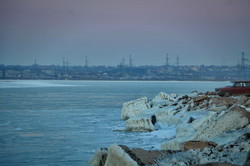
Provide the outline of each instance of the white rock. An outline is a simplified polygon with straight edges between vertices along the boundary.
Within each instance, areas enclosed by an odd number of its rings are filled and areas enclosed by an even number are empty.
[[[209,109],[210,111],[214,111],[218,112],[224,110],[228,109],[227,108],[226,106],[222,106],[218,107],[214,105],[212,105]]]
[[[131,118],[126,121],[126,130],[133,131],[153,131],[155,127],[152,123],[151,120],[151,118],[145,117],[137,117],[135,118]]]
[[[138,166],[137,162],[134,161],[121,147],[116,144],[113,144],[109,147],[108,152],[108,156],[106,161],[105,166]]]
[[[247,125],[248,125],[249,122],[247,118],[242,116],[239,112],[234,111],[231,111],[227,112],[221,116],[211,121],[198,130],[196,133],[195,139],[198,140],[208,140],[209,138],[217,136],[226,131],[233,129],[238,129],[242,128]]]
[[[176,108],[179,108],[176,106],[169,106],[169,107],[162,109],[161,109],[157,112],[155,112],[156,118],[157,116],[157,121],[170,125],[175,124],[177,124],[179,120],[179,117],[173,116],[175,115],[177,111],[176,112]]]
[[[98,149],[96,152],[94,157],[88,162],[88,166],[99,166],[101,162],[102,165],[104,165],[106,158],[105,158],[108,154],[108,153],[107,149]]]
[[[143,112],[149,109],[148,101],[147,97],[142,97],[144,98],[139,98],[139,99],[127,102],[122,105],[121,115],[121,119],[125,120],[128,119],[132,117],[138,116],[143,114]]]
[[[169,94],[162,92],[160,92],[152,101],[153,107],[168,106],[170,103],[178,101],[177,100],[177,96],[179,95],[175,94]]]
[[[182,139],[176,138],[178,139],[173,139],[169,141],[165,142],[161,144],[161,149],[164,150],[182,150],[183,148],[183,144],[184,140]]]

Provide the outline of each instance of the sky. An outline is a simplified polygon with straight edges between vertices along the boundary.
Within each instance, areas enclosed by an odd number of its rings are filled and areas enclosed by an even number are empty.
[[[246,57],[250,60],[250,0],[0,0],[0,64],[9,65],[29,65],[34,64],[34,60],[41,65],[62,65],[63,58],[69,61],[70,65],[84,65],[87,56],[89,66],[101,65],[110,66],[115,66],[120,64],[124,56],[126,65],[129,62],[129,55],[131,55],[134,66],[149,65],[165,65],[166,54],[168,54],[170,65],[175,65],[177,56],[178,56],[180,65],[236,65],[241,57],[241,53],[245,52]]]

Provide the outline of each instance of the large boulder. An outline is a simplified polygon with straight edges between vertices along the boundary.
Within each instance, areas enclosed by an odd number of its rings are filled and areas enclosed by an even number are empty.
[[[139,148],[134,148],[136,149],[131,149],[131,151],[135,159],[140,166],[149,165],[157,163],[157,160],[163,156],[165,156],[173,154],[179,152],[179,151],[162,150],[146,150]]]
[[[239,100],[236,102],[236,104],[241,105],[246,105],[249,100],[249,97],[244,96],[240,96]]]
[[[174,151],[166,150],[162,151],[156,150],[146,150],[139,148],[131,149],[124,145],[122,145],[112,144],[109,148],[107,153],[105,150],[105,160],[102,160],[102,158],[100,154],[96,154],[95,163],[93,162],[88,165],[91,166],[143,166],[147,165],[156,164],[158,160],[159,159],[163,156],[165,156],[170,155],[181,151]]]
[[[205,116],[201,118],[195,120],[191,123],[183,124],[178,124],[176,128],[176,138],[173,139],[168,141],[161,144],[161,148],[165,150],[182,150],[183,148],[183,144],[187,141],[191,140],[200,141],[207,141],[211,138],[218,136],[223,133],[230,130],[234,130],[241,129],[245,127],[249,124],[250,120],[250,112],[246,111],[246,109],[242,107],[238,106],[235,105],[235,106],[228,110],[229,111],[224,111],[219,114],[215,112],[211,112]]]
[[[105,164],[107,157],[108,153],[108,149],[104,148],[100,148],[102,149],[98,149],[95,154],[93,158],[89,161],[88,165],[91,166],[105,166]]]
[[[250,112],[248,112],[244,107],[238,106],[236,106],[232,108],[231,111],[233,111],[239,114],[240,116],[241,114],[241,117],[245,119],[245,118],[248,119],[248,125],[250,121]]]
[[[163,153],[160,151],[155,150],[151,151],[149,151],[139,148],[135,148],[137,149],[132,149],[132,151],[135,157],[140,161],[140,165],[146,165],[153,164],[157,161],[155,160],[160,157]]]
[[[113,144],[108,148],[110,149],[101,149],[96,152],[96,154],[93,159],[89,162],[88,166],[141,166],[157,164],[157,161],[164,156],[165,157],[182,151],[161,150],[146,150],[139,148],[137,148],[131,149],[124,145],[121,145]]]
[[[131,131],[153,131],[155,127],[150,117],[134,117],[136,118],[131,118],[126,121],[126,130]]]
[[[248,166],[249,165],[250,153],[249,155],[250,148],[250,144],[249,133],[247,133],[237,138],[233,141],[228,143],[221,146],[216,146],[216,144],[211,143],[213,144],[209,147],[205,147],[204,149],[198,149],[194,148],[187,151],[172,155],[169,155],[164,158],[157,163],[157,166],[174,165],[202,165],[207,166],[211,165],[213,166],[225,165],[229,166],[240,165]],[[204,142],[205,146],[208,142]],[[192,147],[196,147],[196,145],[192,145]]]
[[[245,106],[248,108],[250,108],[250,98],[246,101]]]
[[[143,98],[139,98],[139,99],[127,102],[122,105],[121,115],[121,119],[124,120],[126,120],[132,117],[138,116],[143,114],[144,111],[149,109],[150,108],[147,97],[141,97]]]
[[[198,97],[194,97],[193,100],[195,102],[203,102],[205,100],[209,100],[211,99],[207,96],[196,96]]]
[[[122,147],[121,147],[116,144],[112,144],[109,148],[108,150],[108,154],[107,159],[105,163],[105,166],[139,166],[137,162],[130,157],[130,155],[123,150]]]
[[[237,100],[236,98],[220,97],[214,97],[213,99],[212,97],[210,104],[215,106],[218,107],[227,106],[225,107],[229,108],[234,105],[237,101]]]
[[[234,106],[227,112],[217,118],[210,121],[202,126],[201,127],[195,134],[193,137],[194,140],[206,140],[212,137],[214,137],[220,135],[220,134],[229,130],[238,129],[240,129],[248,125],[250,121],[250,112],[246,111],[246,109],[239,106]]]
[[[162,92],[160,92],[152,101],[152,106],[155,107],[163,107],[167,106],[172,103],[177,101],[177,99],[178,95],[176,94],[169,94]]]
[[[217,146],[219,144],[209,141],[188,141],[184,143],[183,146],[184,151],[186,151],[192,149],[198,149],[203,150],[205,148],[213,148]]]

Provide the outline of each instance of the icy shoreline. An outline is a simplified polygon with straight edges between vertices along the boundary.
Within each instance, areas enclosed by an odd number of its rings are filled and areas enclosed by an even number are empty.
[[[161,91],[154,99],[150,100],[145,97],[124,103],[121,112],[121,119],[126,120],[126,131],[143,131],[148,132],[157,131],[160,135],[168,132],[167,127],[174,126],[175,130],[175,136],[161,143],[161,150],[155,151],[148,151],[141,149],[129,149],[128,147],[114,144],[107,149],[99,149],[94,157],[89,163],[90,166],[133,165],[200,165],[210,163],[219,165],[223,164],[234,165],[248,165],[249,160],[250,142],[250,98],[243,96],[225,98],[217,96],[214,92],[200,93],[195,92],[187,95],[167,94]]]

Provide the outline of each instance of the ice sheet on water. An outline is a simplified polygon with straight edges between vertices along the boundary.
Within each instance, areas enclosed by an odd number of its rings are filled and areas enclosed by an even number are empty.
[[[146,146],[142,147],[150,150],[151,149],[155,149],[159,150],[160,148],[160,144],[164,141],[168,140],[172,138],[176,135],[176,130],[175,126],[171,126],[165,125],[161,123],[157,124],[160,125],[161,128],[157,130],[151,131],[153,132],[146,133],[144,132],[140,134],[141,138],[143,139]],[[149,146],[150,144],[150,148]]]
[[[170,126],[164,125],[160,123],[161,128],[158,130],[152,132],[152,135],[156,135],[154,136],[165,139],[169,139],[175,136],[176,134],[176,127],[174,126]]]
[[[41,87],[57,87],[72,86],[74,85],[68,84],[62,84],[58,81],[52,81],[36,80],[15,80],[11,81],[1,81],[0,84],[0,88],[24,88]]]

